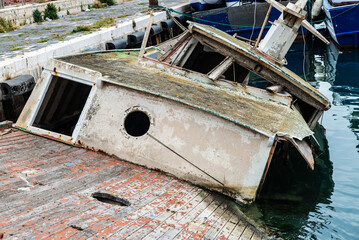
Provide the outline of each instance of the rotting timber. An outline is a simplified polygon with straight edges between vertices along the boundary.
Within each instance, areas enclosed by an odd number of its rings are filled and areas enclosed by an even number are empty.
[[[283,12],[257,48],[209,26],[194,23],[190,23],[189,30],[179,36],[156,47],[148,48],[144,56],[138,57],[138,51],[121,51],[83,54],[49,61],[26,106],[16,124],[21,129],[83,147],[99,150],[137,164],[167,172],[201,186],[221,192],[240,201],[252,202],[259,193],[278,142],[289,141],[297,148],[312,169],[314,165],[309,139],[313,134],[312,130],[322,114],[330,105],[324,96],[298,76],[283,66],[283,58],[296,37],[296,30],[302,24],[321,38],[320,34],[307,25],[303,17],[305,1],[301,0],[295,4],[289,3],[287,7],[272,3]],[[250,85],[249,78],[250,72],[261,76],[272,85],[262,89]],[[274,50],[262,42],[275,46],[274,41],[280,46]],[[288,39],[278,38],[277,34],[287,36]]]

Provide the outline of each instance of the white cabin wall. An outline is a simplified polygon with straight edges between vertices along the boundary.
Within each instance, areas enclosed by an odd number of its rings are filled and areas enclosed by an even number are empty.
[[[113,154],[122,159],[152,168],[159,169],[173,174],[181,178],[203,186],[221,191],[221,185],[174,153],[175,152],[182,156],[228,187],[232,192],[227,194],[236,198],[248,200],[253,200],[264,171],[271,147],[268,143],[268,137],[207,112],[194,108],[178,102],[138,91],[129,89],[104,82],[103,88],[96,88],[94,99],[87,113],[77,139],[81,144],[99,149],[109,154]],[[146,134],[137,138],[129,136],[124,129],[123,124],[127,111],[135,106],[143,110],[149,114],[151,119],[151,125],[148,133],[159,141]],[[163,142],[168,148],[162,146],[158,141]]]

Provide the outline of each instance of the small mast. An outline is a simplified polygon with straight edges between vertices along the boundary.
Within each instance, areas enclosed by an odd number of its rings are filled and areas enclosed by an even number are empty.
[[[285,6],[279,3],[274,0],[265,0],[275,8],[282,12],[281,16],[277,20],[276,19],[263,40],[259,44],[258,50],[266,54],[279,61],[282,61],[293,43],[298,34],[298,30],[301,25],[311,32],[320,39],[327,44],[330,42],[324,38],[309,22],[305,20],[306,12],[304,9],[307,1],[305,0],[299,0],[294,4],[290,2]]]

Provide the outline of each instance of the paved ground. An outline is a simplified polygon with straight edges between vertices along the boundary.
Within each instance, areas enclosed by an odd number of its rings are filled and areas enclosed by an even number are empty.
[[[83,12],[76,15],[71,15],[65,16],[56,21],[46,22],[39,24],[26,25],[12,32],[4,33],[0,33],[0,61],[13,57],[45,47],[51,44],[89,34],[84,32],[70,34],[75,27],[79,25],[84,25],[93,23],[105,17],[114,17],[118,23],[144,15],[148,7],[148,0],[135,0],[133,1],[124,3],[113,6],[109,8],[99,9],[94,9],[89,12]],[[188,0],[163,0],[158,3],[169,7],[188,2]]]

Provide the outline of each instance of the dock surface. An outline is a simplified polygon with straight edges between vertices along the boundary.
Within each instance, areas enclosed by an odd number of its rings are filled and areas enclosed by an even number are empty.
[[[230,200],[219,195],[192,185],[168,175],[120,160],[116,158],[92,151],[75,147],[20,131],[14,130],[6,135],[0,136],[0,235],[5,239],[249,239],[265,239],[264,235],[254,227],[244,218],[237,214]],[[129,201],[130,205],[126,206],[111,204],[100,201],[91,195],[96,192],[107,193],[120,198]]]

